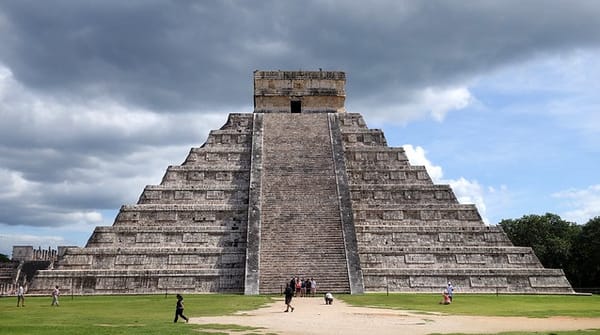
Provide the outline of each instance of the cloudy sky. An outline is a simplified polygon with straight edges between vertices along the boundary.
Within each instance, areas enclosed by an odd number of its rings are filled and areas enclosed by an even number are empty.
[[[437,183],[451,184],[462,203],[475,203],[488,224],[495,224],[503,219],[550,212],[581,225],[600,213],[600,98],[600,1],[368,1],[83,1],[44,1],[6,0],[0,2],[0,253],[11,254],[11,245],[84,245],[96,225],[111,225],[121,205],[135,203],[146,184],[159,184],[167,166],[182,163],[191,147],[202,145],[210,129],[219,129],[231,112],[252,112],[252,71],[257,70],[339,70],[347,72],[347,111],[362,113],[370,128],[382,128],[390,146],[404,146],[413,164],[425,165]]]

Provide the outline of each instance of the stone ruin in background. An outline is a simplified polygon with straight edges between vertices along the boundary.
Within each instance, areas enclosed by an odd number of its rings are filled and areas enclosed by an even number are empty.
[[[123,205],[113,225],[97,227],[84,248],[67,248],[52,270],[38,271],[29,292],[46,293],[58,284],[65,293],[96,294],[235,292],[250,294],[279,293],[291,277],[316,278],[318,290],[359,294],[365,292],[440,292],[450,280],[461,292],[572,293],[572,289],[561,269],[544,269],[530,248],[513,246],[500,226],[485,226],[474,204],[459,204],[450,186],[434,184],[424,166],[411,166],[402,147],[389,147],[381,130],[368,128],[362,114],[345,112],[345,73],[325,71],[254,71],[254,113],[231,114],[220,129],[211,131],[204,145],[192,149],[182,164],[168,167],[160,184],[146,186],[136,205]]]

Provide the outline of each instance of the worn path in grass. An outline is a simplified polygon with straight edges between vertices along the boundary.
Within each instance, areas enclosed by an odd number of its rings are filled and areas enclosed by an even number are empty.
[[[273,303],[257,310],[242,312],[228,316],[190,318],[190,323],[233,324],[264,328],[262,334],[272,332],[288,335],[302,334],[306,335],[345,334],[343,335],[361,334],[396,335],[400,331],[409,334],[451,333],[493,333],[509,331],[549,331],[595,329],[600,329],[600,318],[550,317],[546,318],[468,316],[429,314],[421,314],[407,311],[360,307],[353,307],[337,299],[333,305],[325,305],[322,298],[295,298],[292,303],[296,307],[293,313],[284,313],[285,306],[282,299],[278,299]]]

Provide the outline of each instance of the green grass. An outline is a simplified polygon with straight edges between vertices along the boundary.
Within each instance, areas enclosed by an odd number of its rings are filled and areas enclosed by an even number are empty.
[[[0,335],[44,334],[49,335],[101,334],[174,334],[215,335],[219,334],[260,335],[273,334],[264,329],[228,324],[172,324],[176,300],[174,296],[154,295],[145,296],[76,296],[72,299],[68,296],[61,297],[61,307],[50,307],[51,297],[26,297],[26,308],[16,308],[16,297],[0,297]],[[503,316],[519,316],[540,317],[559,316],[600,317],[600,296],[469,295],[456,295],[452,305],[445,306],[437,304],[440,299],[439,295],[423,294],[368,294],[356,296],[340,295],[336,297],[353,305],[418,311],[422,313],[442,312],[449,314]],[[219,295],[185,295],[185,314],[190,317],[225,315],[240,311],[257,309],[273,300],[267,296]],[[505,335],[536,334],[558,334],[562,335],[581,334],[581,330],[572,332],[545,332],[533,333],[521,332],[501,333]],[[583,332],[584,335],[600,335],[600,330]]]
[[[475,294],[455,295],[452,305],[441,305],[437,303],[441,300],[441,295],[425,294],[377,294],[366,294],[364,295],[340,295],[339,298],[352,305],[359,306],[369,306],[373,307],[411,310],[426,313],[430,312],[463,315],[543,317],[557,316],[600,317],[600,295],[590,296],[533,295],[483,295]]]
[[[183,323],[173,324],[176,300],[174,296],[150,295],[146,296],[76,296],[72,299],[67,296],[61,297],[60,307],[50,307],[51,297],[26,297],[26,307],[16,307],[16,298],[12,297],[0,298],[0,335],[40,334],[48,335],[103,334],[158,334],[229,334],[229,330],[237,334],[250,334],[257,329],[233,325],[196,325]],[[204,295],[185,295],[185,315],[189,317],[224,315],[239,311],[256,309],[271,301],[271,298],[264,296],[218,295],[208,294]]]

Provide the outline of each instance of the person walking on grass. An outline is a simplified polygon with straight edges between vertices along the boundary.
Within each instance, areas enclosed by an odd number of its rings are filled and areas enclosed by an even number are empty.
[[[177,294],[176,297],[177,297],[176,310],[175,314],[174,323],[176,323],[178,322],[178,318],[180,317],[185,320],[186,323],[190,321],[189,320],[183,313],[184,309],[183,297],[179,294]]]
[[[59,286],[55,286],[55,287],[52,293],[52,302],[51,306],[59,306],[59,300],[60,293]]]
[[[285,298],[286,310],[283,312],[289,312],[291,308],[291,312],[295,311],[294,310],[294,308],[291,304],[292,299],[294,295],[294,290],[288,283],[284,292]]]
[[[22,306],[20,307],[24,307],[24,289],[22,285],[20,285],[17,291],[17,307]]]

